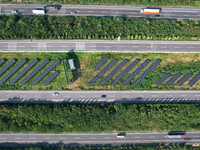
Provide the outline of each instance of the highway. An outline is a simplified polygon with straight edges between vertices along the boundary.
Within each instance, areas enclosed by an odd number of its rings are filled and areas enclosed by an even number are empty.
[[[107,102],[122,102],[127,103],[131,102],[148,103],[169,103],[173,102],[182,103],[188,103],[192,102],[195,103],[199,103],[200,101],[200,91],[191,91],[193,90],[187,91],[59,91],[58,90],[59,94],[58,96],[53,95],[54,91],[17,91],[19,90],[12,91],[8,91],[4,90],[6,91],[0,91],[0,102],[10,102],[15,103],[26,102],[41,103],[56,102],[77,103],[86,103]],[[105,99],[101,97],[102,95],[106,95]]]
[[[142,14],[141,15],[140,10],[146,7],[116,6],[112,6],[92,5],[62,5],[60,9],[58,10],[52,10],[47,12],[46,14],[49,15],[71,15],[71,11],[76,11],[76,16],[111,16],[132,17],[136,17],[157,18],[178,19],[182,19],[199,20],[200,18],[200,8],[172,8],[167,8],[163,7],[159,17],[155,17],[155,15],[150,15]],[[0,4],[1,10],[1,14],[12,14],[12,10],[18,10],[20,15],[32,15],[32,10],[38,8],[44,8],[45,5],[23,4]]]
[[[49,52],[66,52],[70,50],[73,50],[79,52],[154,52],[179,53],[186,52],[193,53],[200,52],[200,41],[150,41],[140,40],[142,41],[136,40],[125,40],[121,41],[115,40],[32,40],[34,41],[26,40],[0,40],[0,52],[42,52],[40,51]]]
[[[82,144],[80,145],[89,144],[113,144],[117,145],[132,143],[185,143],[183,142],[190,143],[199,143],[200,141],[200,132],[186,132],[185,137],[186,138],[168,138],[167,136],[167,132],[142,132],[140,133],[126,133],[126,134],[125,138],[117,138],[117,133],[110,133],[90,134],[92,133],[84,134],[21,134],[0,134],[0,143],[8,143],[6,144],[13,143],[39,143],[41,142],[51,144],[64,144],[77,145]]]

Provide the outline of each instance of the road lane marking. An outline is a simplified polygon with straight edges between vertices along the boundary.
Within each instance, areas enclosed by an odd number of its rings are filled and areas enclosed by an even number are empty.
[[[46,137],[43,139],[51,139],[51,137]]]
[[[21,137],[15,137],[15,139],[21,139]]]
[[[185,97],[188,95],[181,95],[179,96]]]
[[[90,139],[96,139],[96,137],[90,137]]]
[[[155,138],[155,136],[150,136],[150,138]]]
[[[136,138],[142,138],[140,137],[133,137]]]
[[[59,139],[63,140],[67,138],[64,137],[60,137]]]
[[[29,137],[29,139],[36,139],[36,137]]]
[[[111,137],[105,137],[105,139],[111,139]]]
[[[74,137],[74,139],[82,139],[79,137]]]

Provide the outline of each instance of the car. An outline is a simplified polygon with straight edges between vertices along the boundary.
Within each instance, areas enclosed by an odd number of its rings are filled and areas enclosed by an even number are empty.
[[[54,96],[58,96],[60,94],[58,92],[54,92],[53,94]]]
[[[76,13],[76,11],[71,11],[71,15],[75,15]]]
[[[117,136],[117,138],[125,138],[126,134],[127,133],[118,133]]]
[[[12,10],[12,13],[16,13],[14,14],[18,13],[18,10]]]
[[[101,95],[102,98],[106,98],[106,95]]]

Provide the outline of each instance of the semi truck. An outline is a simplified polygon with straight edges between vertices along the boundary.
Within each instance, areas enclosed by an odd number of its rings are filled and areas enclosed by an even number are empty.
[[[140,13],[147,14],[159,14],[161,11],[161,9],[148,8],[144,8],[140,10]]]
[[[45,10],[43,9],[36,9],[31,11],[33,12],[32,13],[37,15],[41,15],[39,14],[44,15],[45,14]]]
[[[170,138],[185,138],[185,135],[169,135],[168,133],[167,137]]]

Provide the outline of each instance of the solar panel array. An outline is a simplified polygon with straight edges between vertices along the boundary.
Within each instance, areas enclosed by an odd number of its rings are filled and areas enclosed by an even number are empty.
[[[161,60],[157,59],[145,72],[134,81],[134,83],[136,86],[149,74],[161,63]]]
[[[115,74],[129,61],[126,59],[125,59],[114,69],[113,70],[113,71],[104,78],[100,83],[102,86],[105,85],[106,82],[111,79],[114,75]]]
[[[122,73],[117,76],[112,82],[113,85],[116,85],[128,72],[139,63],[139,61],[141,60],[137,59],[135,60],[123,71],[122,72]]]
[[[102,75],[114,65],[117,61],[118,60],[113,59],[109,64],[96,75],[93,79],[89,81],[89,85],[93,85]]]
[[[33,70],[21,83],[21,85],[23,85],[27,82],[36,74],[44,67],[49,63],[49,59],[44,60],[35,70]]]
[[[123,85],[127,85],[138,73],[139,75],[139,72],[143,70],[150,62],[150,61],[151,60],[147,59],[133,72],[123,83]]]
[[[62,60],[58,59],[53,63],[42,73],[32,82],[32,85],[35,85],[43,79],[48,73],[58,65],[61,61]]]
[[[39,60],[37,58],[34,60],[24,69],[11,81],[10,80],[10,85],[13,85],[14,84],[23,76],[34,66],[38,63]]]
[[[193,74],[191,73],[187,73],[186,75],[181,78],[181,79],[177,81],[177,84],[180,86],[188,80]]]
[[[156,83],[157,86],[161,85],[166,79],[170,77],[171,74],[170,73],[166,73],[166,75],[160,78]]]
[[[49,84],[54,78],[58,76],[60,72],[59,71],[55,71],[48,79],[43,82],[43,83],[45,86]]]
[[[16,59],[12,59],[0,72],[0,75],[4,74],[15,62],[16,64]]]
[[[2,85],[4,83],[15,73],[27,62],[27,59],[24,59],[14,68],[1,80],[0,81],[0,85]]]
[[[173,84],[181,75],[181,73],[178,73],[176,74],[170,79],[165,83],[169,86]]]
[[[200,73],[199,73],[187,84],[191,87],[200,79]]]
[[[96,70],[100,68],[104,63],[106,63],[109,58],[110,57],[105,56],[102,60],[97,63],[93,68]]]
[[[5,63],[5,59],[4,58],[0,60],[0,66],[4,64]]]

